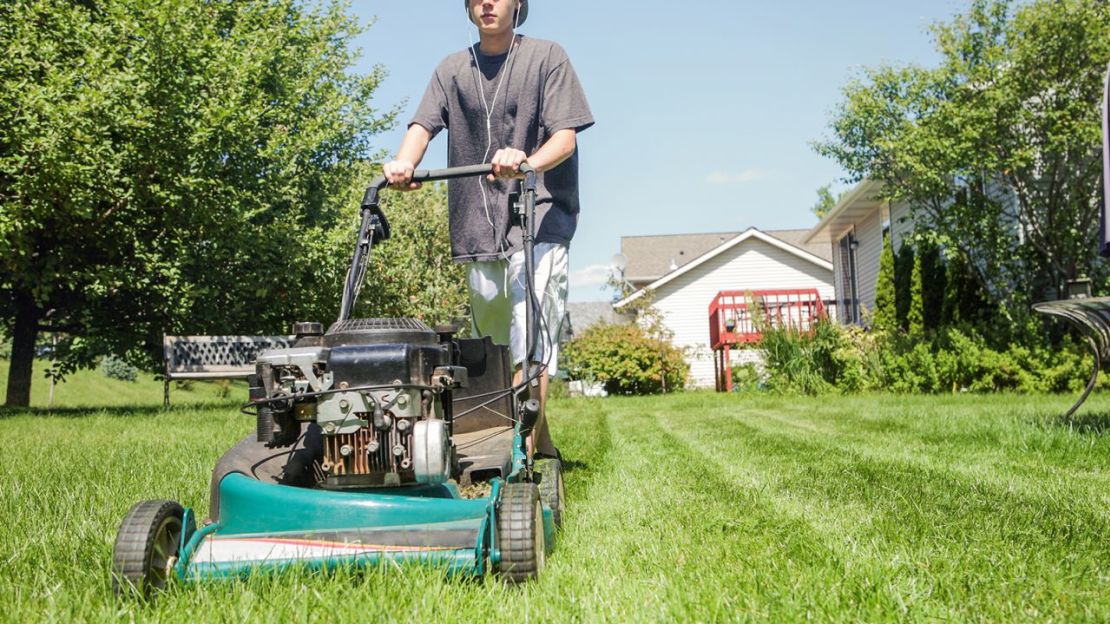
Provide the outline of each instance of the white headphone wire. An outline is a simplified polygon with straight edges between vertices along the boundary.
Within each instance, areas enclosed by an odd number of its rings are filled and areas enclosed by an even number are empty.
[[[492,147],[492,116],[496,109],[496,104],[502,87],[507,77],[511,73],[514,56],[513,51],[517,44],[516,35],[516,30],[519,26],[519,17],[520,13],[519,6],[514,15],[513,37],[494,92],[491,103],[487,101],[476,49],[471,28],[467,29],[471,53],[475,67],[475,81],[486,116],[485,123],[487,134],[487,147],[482,158],[483,163],[487,161]],[[486,219],[497,242],[498,248],[502,253],[506,251],[503,238],[499,232],[491,217],[490,203],[486,187],[488,183],[483,177],[479,177],[478,182],[483,201],[483,207]],[[467,16],[469,22],[473,22],[468,4]]]

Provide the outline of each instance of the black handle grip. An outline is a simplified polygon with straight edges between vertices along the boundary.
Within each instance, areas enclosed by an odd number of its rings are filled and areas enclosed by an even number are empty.
[[[491,174],[493,169],[491,164],[476,165],[427,170],[415,170],[411,181],[420,182],[456,179]],[[388,183],[383,176],[379,176],[371,182],[370,186],[380,191],[387,187]],[[519,170],[526,174],[535,172],[534,168],[527,163],[522,163]]]

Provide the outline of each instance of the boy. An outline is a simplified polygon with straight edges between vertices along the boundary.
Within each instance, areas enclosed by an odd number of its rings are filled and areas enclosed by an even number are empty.
[[[555,43],[519,36],[514,30],[528,18],[529,0],[463,0],[469,19],[478,29],[480,43],[448,57],[437,67],[394,161],[386,164],[382,172],[393,187],[403,190],[419,188],[411,179],[432,138],[445,128],[449,133],[449,167],[491,162],[494,172],[485,179],[457,180],[449,183],[449,218],[453,259],[468,264],[467,279],[475,335],[490,335],[496,343],[510,345],[515,364],[523,367],[527,349],[525,341],[524,261],[519,231],[510,226],[508,195],[517,185],[520,165],[526,162],[538,171],[534,284],[539,303],[537,363],[554,368],[566,297],[568,265],[567,248],[574,233],[579,212],[577,134],[594,124],[580,83],[563,49]],[[531,453],[555,457],[543,409],[528,444]],[[539,380],[541,406],[546,404],[547,370]],[[516,371],[517,384],[524,378],[521,370]]]

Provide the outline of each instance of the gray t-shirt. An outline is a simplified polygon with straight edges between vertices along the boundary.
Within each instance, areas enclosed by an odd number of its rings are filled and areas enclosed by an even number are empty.
[[[567,129],[584,130],[594,123],[584,92],[564,50],[557,43],[520,36],[511,54],[484,56],[477,46],[450,55],[438,65],[412,122],[425,127],[433,136],[448,128],[448,166],[461,166],[488,163],[499,148],[510,147],[532,154],[557,131]],[[508,194],[520,187],[517,180],[498,180],[490,184],[484,177],[450,181],[449,186],[449,214],[452,254],[457,262],[502,258],[521,249],[520,229],[511,227]],[[536,241],[569,244],[577,225],[579,209],[578,180],[578,150],[566,161],[537,177]],[[487,136],[487,105],[491,113]]]

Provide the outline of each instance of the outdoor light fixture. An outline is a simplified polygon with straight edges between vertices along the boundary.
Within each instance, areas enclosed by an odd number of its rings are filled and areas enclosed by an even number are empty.
[[[1085,276],[1081,276],[1073,280],[1068,280],[1066,285],[1067,299],[1083,299],[1092,297],[1092,280]]]

